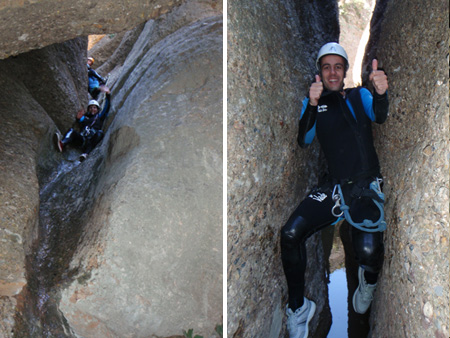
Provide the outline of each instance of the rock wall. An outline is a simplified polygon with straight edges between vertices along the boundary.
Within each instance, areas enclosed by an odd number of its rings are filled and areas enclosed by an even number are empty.
[[[222,23],[220,15],[200,20],[176,31],[143,52],[142,45],[150,42],[155,24],[148,22],[125,64],[131,73],[119,81],[113,92],[116,116],[104,145],[107,154],[105,171],[102,175],[95,206],[87,227],[87,245],[81,246],[73,262],[74,267],[82,264],[89,278],[74,282],[62,295],[61,310],[75,332],[84,337],[124,337],[131,332],[139,337],[152,335],[162,337],[181,334],[183,329],[194,328],[194,332],[208,336],[213,334],[215,326],[222,322],[222,275],[221,186],[214,183],[222,179],[222,157],[221,150],[222,96],[221,55]]]
[[[228,276],[228,337],[282,337],[285,331],[284,315],[287,298],[286,284],[281,265],[279,241],[279,231],[307,192],[317,181],[319,158],[317,144],[307,151],[299,149],[296,139],[301,103],[314,76],[316,52],[322,44],[338,37],[337,3],[328,1],[259,1],[228,1],[228,71],[227,75],[228,91],[227,123],[228,227],[227,246]],[[314,236],[308,241],[309,257],[307,295],[317,301],[319,313],[323,313],[325,318],[315,317],[311,325],[313,333],[325,335],[330,324],[325,276],[325,264],[320,243],[320,236]]]
[[[122,66],[132,48],[133,48],[134,44],[140,35],[145,24],[144,23],[129,31],[113,34],[106,35],[95,44],[92,48],[88,49],[88,56],[94,57],[95,61],[93,67],[99,74],[103,74],[106,76],[117,66]]]
[[[311,64],[321,43],[331,37],[320,35],[317,24],[325,21],[320,11],[311,11],[311,2],[258,2],[228,1],[228,227],[228,335],[234,337],[280,337],[285,335],[283,321],[286,290],[279,252],[279,230],[312,184],[316,181],[315,168],[321,163],[316,147],[306,152],[295,145],[300,102],[309,87],[314,69]],[[448,241],[449,126],[447,69],[448,65],[448,4],[443,2],[425,7],[419,2],[378,1],[372,23],[371,36],[362,73],[367,77],[372,57],[377,57],[389,76],[390,115],[386,123],[373,129],[385,179],[386,209],[389,226],[386,232],[386,257],[371,316],[372,337],[448,337],[449,300],[448,269],[449,246]],[[322,313],[326,303],[326,288],[318,282],[324,271],[317,268],[316,294],[309,288],[307,295],[322,302],[318,311]],[[325,337],[326,333],[316,331],[317,319],[313,319],[311,336]],[[309,249],[319,247],[316,239],[311,239]],[[316,264],[320,265],[321,252],[317,252]],[[308,286],[315,277],[310,274]]]
[[[389,77],[390,115],[385,124],[376,128],[377,144],[386,186],[388,228],[386,232],[386,256],[372,314],[372,337],[449,337],[449,162],[449,120],[448,55],[449,38],[448,27],[449,2],[436,2],[426,7],[420,1],[390,1],[377,4],[383,11],[378,10],[372,22],[371,34],[372,38],[367,49],[366,70],[372,57],[378,57]]]
[[[78,36],[86,36],[90,34],[103,34],[128,30],[142,23],[168,12],[174,7],[179,5],[184,1],[178,0],[114,1],[107,1],[93,2],[89,0],[75,1],[66,0],[34,1],[13,0],[0,3],[0,51],[0,59],[26,52],[32,49],[38,49],[54,43],[60,43],[74,38]]]
[[[2,318],[0,322],[0,336],[9,337],[13,323],[14,309],[17,304],[17,296],[26,284],[25,256],[31,254],[31,244],[36,237],[40,202],[39,194],[40,184],[38,179],[53,169],[58,163],[56,152],[48,152],[54,149],[51,143],[51,136],[56,126],[69,126],[73,121],[74,113],[87,101],[87,97],[82,95],[87,89],[87,80],[83,55],[87,45],[86,39],[80,38],[59,45],[55,45],[0,61],[0,117],[3,122],[0,128],[0,165],[2,169],[0,175],[0,236],[2,244],[0,248],[0,303]]]
[[[128,54],[142,31],[144,24],[142,24],[129,31],[116,34],[107,35],[96,44],[89,50],[89,54],[95,58],[95,67],[102,74],[115,73],[119,72],[117,68],[121,68]],[[149,45],[153,44],[171,32],[175,31],[190,22],[204,18],[216,15],[222,7],[222,1],[196,0],[198,1],[188,1],[179,6],[173,8],[171,14],[165,15],[155,19],[155,24],[153,28],[152,41]],[[169,19],[165,18],[170,16],[177,17],[177,20]]]
[[[223,5],[221,1],[199,0],[186,2],[182,5],[175,8],[168,14],[154,20],[151,27],[152,34],[148,38],[152,40],[145,43],[141,42],[143,50],[139,52],[142,53],[150,47],[162,39],[194,21],[217,15],[221,10]],[[97,61],[98,56],[102,62],[102,58],[108,57],[107,61],[95,66],[100,74],[109,74],[109,80],[107,84],[116,82],[121,71],[128,73],[132,72],[132,67],[126,64],[126,58],[132,49],[144,26],[140,25],[124,34],[117,48],[112,52],[107,53],[108,47],[99,48],[93,47],[89,54],[93,56]],[[100,45],[106,38],[106,45],[118,43],[113,40],[106,37],[99,42]]]
[[[222,321],[222,187],[216,183],[222,181],[222,32],[221,2],[189,1],[157,20],[149,20],[126,62],[126,67],[117,66],[116,83],[112,85],[113,106],[108,120],[106,137],[85,162],[72,161],[73,149],[60,156],[52,145],[52,135],[57,128],[63,132],[72,125],[76,111],[87,104],[87,82],[85,66],[87,39],[82,37],[0,61],[0,115],[3,122],[0,128],[1,198],[1,213],[0,337],[81,336],[85,337],[166,336],[181,335],[183,329],[193,328],[195,333],[214,337],[214,327]],[[42,41],[34,39],[33,46],[39,46]],[[43,237],[48,229],[54,231]]]

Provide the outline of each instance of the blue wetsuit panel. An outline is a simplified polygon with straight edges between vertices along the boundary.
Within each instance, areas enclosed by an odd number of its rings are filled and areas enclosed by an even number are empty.
[[[311,144],[315,136],[316,130],[316,122],[313,127],[306,133],[305,138],[305,144]],[[300,119],[302,118],[305,111],[309,102],[309,98],[305,98],[302,103],[302,110],[301,112]]]

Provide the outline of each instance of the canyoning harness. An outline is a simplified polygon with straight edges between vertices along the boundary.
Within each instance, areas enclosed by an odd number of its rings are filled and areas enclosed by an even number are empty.
[[[82,131],[81,130],[81,135],[85,138],[89,139],[93,137],[96,133],[98,131],[94,128],[93,127],[94,125],[97,121],[99,115],[97,113],[92,119],[89,124],[85,125]]]
[[[364,219],[360,222],[355,222],[350,213],[350,206],[346,204],[341,183],[336,184],[334,187],[332,197],[335,203],[332,209],[332,214],[337,217],[344,217],[350,224],[360,230],[368,232],[381,232],[387,229],[384,214],[384,203],[385,197],[381,189],[382,178],[376,178],[367,182],[363,188],[359,187],[356,182],[347,181],[352,187],[350,197],[363,198],[370,198],[379,211],[379,216],[378,220],[374,221],[368,219]],[[362,171],[369,172],[373,170],[369,166],[369,160],[370,154],[367,147],[364,146],[363,135],[370,135],[363,125],[356,120],[362,120],[363,116],[361,112],[362,105],[360,95],[356,95],[359,89],[347,92],[348,98],[356,108],[351,113],[349,105],[343,100],[339,100],[340,106],[343,112],[344,117],[350,126],[356,138],[359,153],[362,163]],[[341,211],[338,216],[336,209]],[[352,114],[354,114],[354,118],[351,118]],[[369,182],[369,188],[366,187]]]
[[[336,184],[333,189],[332,198],[335,204],[332,208],[331,213],[336,217],[340,218],[343,216],[348,223],[360,230],[367,232],[381,232],[387,229],[384,214],[384,202],[385,198],[384,194],[381,190],[381,186],[382,178],[377,178],[369,184],[369,189],[365,188],[359,189],[358,197],[366,197],[371,198],[372,201],[378,209],[380,214],[379,219],[374,222],[368,219],[365,219],[361,222],[354,222],[350,214],[350,206],[346,204],[341,184]]]

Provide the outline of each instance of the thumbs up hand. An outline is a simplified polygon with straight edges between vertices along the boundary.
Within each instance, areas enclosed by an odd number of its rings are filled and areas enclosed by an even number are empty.
[[[309,92],[309,102],[311,106],[317,106],[321,95],[323,90],[323,84],[319,75],[315,75],[315,81],[311,86]]]
[[[388,83],[386,74],[382,70],[378,70],[378,62],[375,58],[372,61],[372,71],[370,75],[369,76],[369,81],[371,81],[373,85],[375,90],[379,95],[383,95],[386,91],[388,88]]]

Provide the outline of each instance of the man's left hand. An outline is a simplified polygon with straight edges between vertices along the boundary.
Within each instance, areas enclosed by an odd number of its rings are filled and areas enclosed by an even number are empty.
[[[372,72],[369,76],[369,79],[372,83],[376,92],[380,95],[384,95],[388,88],[388,83],[386,74],[382,70],[378,70],[378,62],[375,58],[372,61]]]

